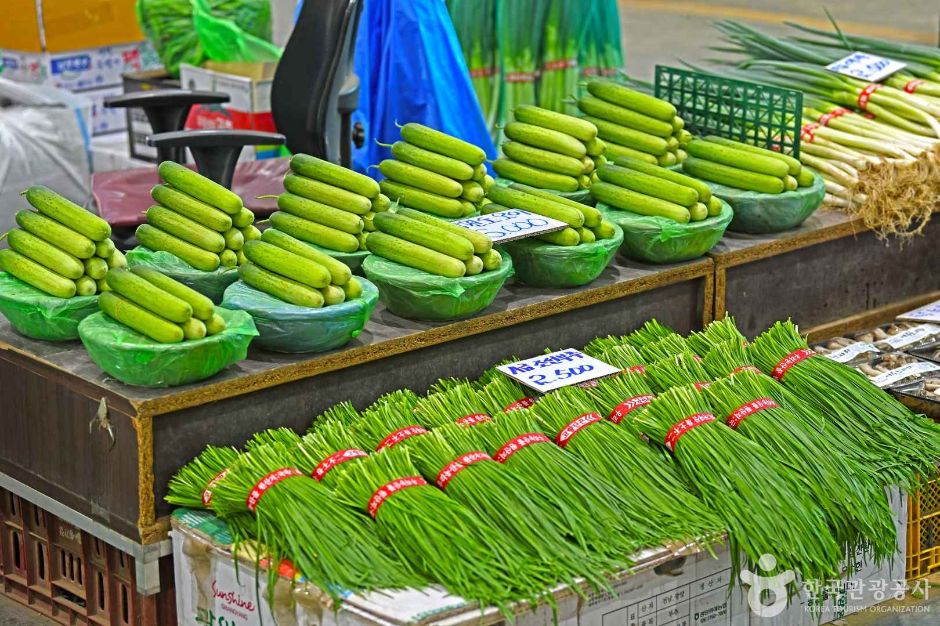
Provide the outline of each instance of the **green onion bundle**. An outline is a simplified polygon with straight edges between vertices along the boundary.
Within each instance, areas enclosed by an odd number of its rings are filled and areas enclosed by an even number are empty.
[[[647,344],[671,335],[681,336],[672,329],[662,324],[653,318],[644,323],[641,327],[627,335],[623,338],[626,343],[638,350]]]
[[[349,426],[361,417],[361,413],[348,401],[344,401],[332,406],[321,414],[314,418],[313,423],[307,432],[312,432],[316,430],[321,422],[337,422]]]
[[[496,26],[496,0],[449,0],[447,4],[465,58],[472,84],[488,127],[491,129],[495,127],[499,101],[499,84],[497,67]]]
[[[842,551],[828,529],[825,515],[791,470],[778,462],[767,450],[717,421],[703,395],[691,387],[676,387],[658,396],[636,419],[652,440],[663,443],[673,454],[676,460],[705,503],[718,513],[729,530],[736,580],[740,550],[753,565],[766,553],[776,558],[777,571],[793,570],[799,572],[804,580],[827,580],[838,575]]]
[[[584,353],[595,358],[599,358],[602,353],[610,349],[621,345],[625,342],[624,338],[612,335],[608,335],[604,337],[596,337],[586,344],[582,349]]]
[[[746,345],[747,341],[737,328],[733,317],[727,315],[724,319],[712,321],[703,330],[690,333],[686,339],[688,345],[691,350],[703,357],[707,356],[713,347],[728,341],[735,340],[742,346]]]
[[[409,389],[384,395],[381,400],[364,411],[361,418],[352,424],[351,430],[359,446],[368,451],[380,451],[385,448],[401,445],[409,439],[427,433],[413,412],[418,399]]]
[[[697,357],[688,349],[675,355],[652,363],[646,367],[646,375],[656,391],[661,392],[676,387],[691,385],[700,390],[709,384],[710,378]]]
[[[807,406],[824,415],[833,428],[838,430],[842,444],[849,449],[856,448],[873,452],[882,459],[881,467],[869,468],[879,474],[881,484],[911,488],[917,484],[917,474],[934,475],[940,450],[940,427],[923,416],[917,416],[890,395],[873,385],[864,375],[849,367],[818,355],[810,349],[792,322],[776,323],[751,343],[749,349],[757,365],[766,373],[778,380]]]
[[[514,0],[510,2],[497,2],[497,39],[501,70],[502,86],[500,101],[500,123],[510,122],[512,112],[519,104],[534,104],[536,100],[536,83],[538,74],[544,22],[549,3],[544,0]]]
[[[300,440],[300,436],[294,431],[285,427],[280,427],[263,430],[256,433],[246,443],[244,449],[249,452],[258,446],[265,446],[279,443],[288,446],[297,445]]]
[[[288,558],[302,575],[338,600],[343,590],[362,591],[420,586],[422,581],[386,553],[376,534],[374,526],[368,518],[338,503],[329,490],[296,468],[293,461],[296,452],[281,444],[255,446],[251,452],[243,453],[213,492],[212,508],[224,518],[247,512],[254,513],[255,537],[271,552],[275,562]],[[269,568],[270,592],[274,592],[277,568]]]
[[[518,382],[503,375],[484,386],[479,393],[480,399],[490,414],[496,414],[503,413],[522,408],[528,408],[536,402],[536,392],[526,389]]]
[[[602,378],[597,380],[597,385],[585,389],[594,403],[611,422],[619,425],[638,435],[640,431],[633,421],[638,411],[642,411],[655,397],[649,383],[644,374],[637,371]]]
[[[646,362],[651,363],[677,355],[687,350],[691,351],[687,345],[685,338],[677,334],[673,334],[645,344],[639,350],[642,357]]]
[[[615,488],[590,471],[582,461],[555,445],[539,429],[530,409],[519,409],[493,417],[492,421],[480,423],[465,432],[478,439],[485,451],[511,471],[533,492],[538,494],[551,504],[560,523],[568,530],[571,539],[583,550],[589,550],[604,558],[617,559],[625,566],[630,566],[627,556],[641,546],[640,539],[623,519],[618,504],[619,498]]]
[[[465,381],[460,384],[421,399],[415,408],[414,415],[421,424],[427,427],[436,427],[456,423],[462,426],[471,426],[481,421],[488,421],[490,418],[484,404],[469,382]]]
[[[521,598],[533,600],[546,589],[534,576],[532,567],[518,557],[519,552],[507,538],[499,534],[464,506],[422,478],[410,459],[407,449],[399,447],[371,455],[342,474],[335,491],[340,500],[369,514],[375,521],[378,539],[389,545],[399,558],[432,581],[442,585],[451,593],[468,600],[505,609],[511,602]]]
[[[753,363],[752,358],[745,345],[738,339],[734,338],[723,342],[713,343],[701,363],[704,368],[713,379],[733,375],[743,370],[760,371]]]
[[[589,13],[583,9],[583,2],[579,0],[550,0],[544,28],[544,38],[542,48],[541,75],[539,80],[538,103],[541,107],[560,112],[565,112],[565,100],[577,92],[578,84],[578,50],[588,24]]]
[[[723,527],[712,511],[683,487],[683,482],[673,466],[664,462],[660,455],[628,430],[619,428],[595,411],[595,406],[585,390],[575,387],[565,387],[543,397],[531,411],[558,445],[579,458],[598,475],[617,488],[625,521],[649,545],[675,540],[698,541],[717,532]]]
[[[773,396],[775,381],[761,373],[742,371],[732,377],[719,379],[702,392],[727,425],[749,439],[761,445],[784,465],[801,469],[799,476],[806,490],[821,507],[827,518],[836,540],[849,548],[852,553],[859,546],[870,549],[877,563],[896,553],[897,536],[892,513],[883,489],[866,475],[862,468],[833,447],[833,441],[800,415],[777,403]]]
[[[600,360],[620,368],[625,372],[630,371],[644,373],[646,362],[642,357],[637,349],[626,343],[609,347],[595,357]]]
[[[344,472],[367,456],[367,452],[359,448],[346,425],[336,420],[319,421],[316,430],[307,434],[302,440],[298,450],[297,460],[299,468],[328,488],[334,489],[338,479]]]
[[[361,412],[363,416],[370,412],[374,412],[382,410],[387,407],[391,407],[398,410],[409,411],[416,405],[420,398],[415,392],[409,389],[399,389],[384,394],[377,399],[374,403]]]

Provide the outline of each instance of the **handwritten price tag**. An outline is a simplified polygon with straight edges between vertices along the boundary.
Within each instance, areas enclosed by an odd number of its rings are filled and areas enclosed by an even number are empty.
[[[621,372],[618,368],[573,349],[567,349],[531,358],[497,367],[503,373],[529,387],[543,393],[567,386],[577,384]]]
[[[904,68],[907,64],[890,59],[861,52],[855,52],[825,67],[831,71],[870,82],[878,82]]]
[[[456,220],[455,224],[477,231],[487,236],[495,243],[500,243],[562,230],[568,226],[564,222],[519,209],[510,209],[478,217]]]

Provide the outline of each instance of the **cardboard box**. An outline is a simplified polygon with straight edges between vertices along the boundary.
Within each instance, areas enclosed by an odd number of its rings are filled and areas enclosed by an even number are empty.
[[[3,0],[4,16],[0,23],[0,48],[36,53],[45,51],[55,53],[73,50],[110,46],[143,40],[144,36],[138,25],[134,8],[135,0]]]
[[[123,73],[159,68],[160,64],[156,54],[149,42],[137,42],[129,44],[53,53],[49,52],[25,52],[5,49],[0,51],[0,61],[2,65],[4,78],[26,83],[37,84],[75,91],[82,91],[121,86]]]
[[[180,82],[183,89],[215,91],[230,95],[230,102],[220,105],[200,105],[193,107],[186,124],[187,129],[238,129],[268,132],[276,132],[271,107],[271,90],[276,63],[210,63],[205,67],[197,67],[185,64],[180,65]],[[281,146],[257,146],[254,150],[243,150],[240,161],[271,158],[282,156]]]

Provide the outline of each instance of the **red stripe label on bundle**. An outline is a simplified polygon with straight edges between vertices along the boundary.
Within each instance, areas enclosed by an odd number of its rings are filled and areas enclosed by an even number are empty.
[[[202,494],[202,500],[203,506],[208,507],[210,506],[212,499],[212,493],[215,486],[229,473],[229,469],[227,467],[213,477],[207,484],[205,489]]]
[[[915,93],[919,86],[925,83],[925,81],[921,79],[913,79],[905,84],[903,88],[904,91],[911,94]]]
[[[543,66],[543,70],[558,70],[576,67],[577,65],[577,59],[561,59],[545,62]]]
[[[420,476],[410,476],[396,479],[387,483],[375,491],[371,497],[368,504],[368,511],[371,517],[375,518],[380,507],[387,499],[396,493],[409,488],[427,485],[428,483]]]
[[[535,404],[535,399],[531,397],[525,397],[510,404],[502,410],[505,414],[513,410],[520,409],[529,408]]]
[[[666,435],[664,442],[665,446],[672,452],[676,444],[682,436],[694,428],[703,424],[715,421],[714,415],[707,413],[698,413],[684,419],[672,426]]]
[[[811,123],[805,125],[801,127],[801,140],[808,143],[812,143],[814,141],[815,137],[814,131],[821,125],[817,123]]]
[[[536,78],[536,74],[533,72],[510,72],[505,75],[505,81],[509,83],[519,83],[534,82]]]
[[[823,126],[827,126],[830,121],[850,112],[846,109],[842,108],[837,108],[823,115],[819,118],[818,123]]]
[[[532,445],[540,443],[551,443],[551,440],[542,433],[525,433],[514,438],[504,444],[493,457],[497,462],[503,463],[514,454],[520,450]]]
[[[703,389],[708,387],[711,383],[706,381],[701,381],[693,383],[694,388],[698,391],[700,391]]]
[[[635,365],[630,367],[623,370],[624,373],[634,373],[645,374],[646,370],[644,365]]]
[[[463,455],[454,460],[442,469],[437,476],[436,483],[441,490],[445,490],[450,481],[458,474],[469,466],[479,462],[492,459],[489,455],[481,451],[475,451]]]
[[[746,365],[735,368],[731,373],[732,375],[746,371],[757,373],[761,373],[760,369],[752,365]]]
[[[751,401],[737,408],[730,414],[726,420],[726,424],[732,429],[736,429],[743,420],[757,412],[768,409],[780,407],[771,397],[763,397]]]
[[[343,449],[332,454],[318,464],[312,473],[312,477],[318,481],[322,480],[327,473],[335,467],[350,460],[367,456],[365,451],[358,449]]]
[[[601,415],[594,412],[589,412],[581,415],[568,423],[558,434],[555,439],[555,443],[561,447],[564,448],[574,435],[586,427],[592,424],[603,420]]]
[[[858,105],[860,109],[867,110],[867,105],[873,93],[882,87],[882,84],[872,83],[862,89],[858,97]]]
[[[380,442],[376,448],[376,452],[388,447],[393,446],[413,436],[427,433],[429,431],[418,425],[412,425],[393,432]]]
[[[496,72],[496,67],[485,67],[483,68],[476,68],[469,71],[471,78],[485,77],[493,76]]]
[[[471,414],[455,420],[456,424],[466,427],[475,425],[480,423],[492,421],[492,419],[489,415],[481,413]]]
[[[817,354],[812,350],[807,348],[802,348],[790,353],[785,357],[776,365],[771,374],[776,380],[780,381],[790,368],[802,361]]]
[[[264,493],[275,485],[284,480],[291,477],[304,476],[297,468],[286,467],[274,471],[262,478],[254,487],[249,494],[246,501],[247,506],[250,511],[254,512],[257,505]]]
[[[648,394],[646,395],[640,395],[629,398],[616,406],[608,416],[608,420],[616,424],[621,423],[623,419],[633,411],[641,407],[649,404],[656,396]]]

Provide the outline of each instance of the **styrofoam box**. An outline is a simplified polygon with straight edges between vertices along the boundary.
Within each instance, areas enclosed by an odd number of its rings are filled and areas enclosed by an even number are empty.
[[[33,53],[4,50],[0,51],[0,59],[4,77],[15,81],[52,86],[73,91],[81,91],[122,85],[122,73],[157,68],[160,64],[157,55],[148,41],[135,43],[59,53]]]

